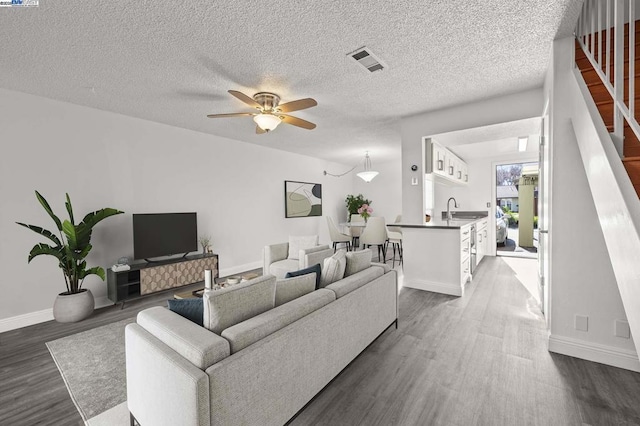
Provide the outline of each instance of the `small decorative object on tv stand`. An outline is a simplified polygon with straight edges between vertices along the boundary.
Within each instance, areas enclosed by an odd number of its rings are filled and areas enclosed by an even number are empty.
[[[107,273],[108,289],[108,298],[115,303],[120,303],[124,306],[125,301],[135,299],[160,292],[200,282],[204,285],[204,270],[212,270],[212,276],[214,280],[219,277],[218,254],[197,254],[150,264],[145,262],[130,265],[130,270],[118,272],[109,269]]]

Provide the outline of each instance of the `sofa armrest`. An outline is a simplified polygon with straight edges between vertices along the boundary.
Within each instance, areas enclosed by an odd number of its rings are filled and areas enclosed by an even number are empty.
[[[317,264],[323,265],[324,259],[333,255],[333,249],[326,245],[319,246],[304,250],[300,250],[300,269],[304,269],[310,266]]]
[[[387,273],[391,271],[391,267],[384,263],[371,262],[371,266],[374,266],[379,267],[383,269],[384,273]]]
[[[265,246],[263,250],[263,274],[266,275],[270,273],[269,268],[272,263],[283,260],[288,258],[288,254],[289,246],[288,242],[284,243],[269,245]]]
[[[230,346],[227,340],[181,316],[163,307],[153,307],[140,312],[137,317],[137,323],[151,334],[201,370],[205,369],[230,355]]]
[[[127,400],[128,409],[142,425],[170,425],[193,426],[209,425],[211,420],[210,403],[210,383],[208,375],[162,342],[138,324],[133,323],[126,326],[125,333]]]

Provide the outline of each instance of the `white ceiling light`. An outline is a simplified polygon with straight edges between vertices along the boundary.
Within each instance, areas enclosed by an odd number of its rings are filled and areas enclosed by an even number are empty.
[[[368,183],[369,182],[379,174],[379,172],[371,170],[371,161],[367,150],[365,157],[364,164],[364,171],[357,173],[357,176],[364,180],[364,181]]]
[[[371,170],[371,161],[367,150],[365,155],[364,164],[364,170],[356,175],[365,181],[365,182],[369,182],[379,174],[377,171]],[[323,173],[325,176],[328,175],[334,177],[341,177],[353,171],[357,166],[357,165],[349,170],[341,174],[334,174],[330,173],[325,170]]]
[[[518,148],[519,152],[523,152],[526,151],[528,139],[528,137],[519,137],[518,140]]]
[[[263,113],[256,115],[253,119],[258,126],[262,129],[267,132],[274,130],[281,122],[281,118],[277,116],[270,113]]]

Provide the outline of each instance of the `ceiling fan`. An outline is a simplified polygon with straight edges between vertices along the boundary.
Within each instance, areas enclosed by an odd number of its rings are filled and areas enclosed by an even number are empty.
[[[311,130],[317,126],[314,123],[286,114],[293,111],[297,111],[316,106],[317,102],[311,98],[300,99],[282,104],[280,104],[280,97],[274,93],[266,92],[260,92],[250,97],[238,91],[232,90],[227,90],[230,94],[252,107],[258,110],[257,112],[246,112],[222,114],[210,114],[206,116],[210,118],[252,116],[257,125],[256,130],[256,134],[263,134],[272,131],[282,122],[306,129]]]

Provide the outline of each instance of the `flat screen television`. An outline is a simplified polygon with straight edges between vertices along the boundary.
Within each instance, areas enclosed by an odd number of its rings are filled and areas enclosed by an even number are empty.
[[[197,214],[193,213],[167,213],[145,214],[133,214],[133,233],[134,259],[143,259],[187,253],[198,250],[197,231]]]

